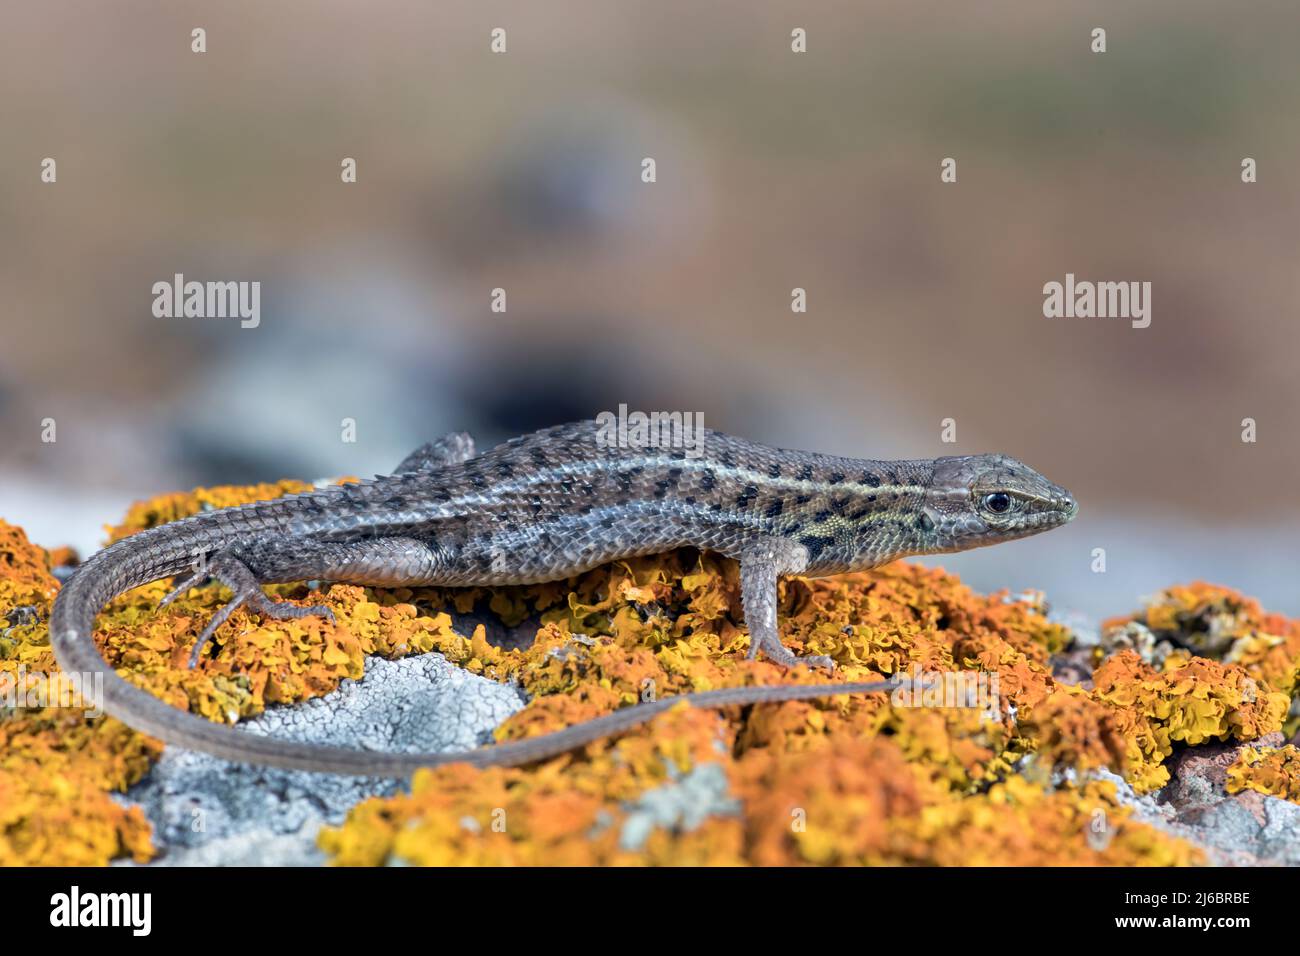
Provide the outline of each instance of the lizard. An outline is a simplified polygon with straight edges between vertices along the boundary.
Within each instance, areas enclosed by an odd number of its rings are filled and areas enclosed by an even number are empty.
[[[200,633],[189,658],[193,668],[215,632],[241,604],[272,618],[333,614],[327,607],[270,599],[261,584],[298,581],[329,581],[376,587],[512,585],[562,580],[612,561],[690,547],[738,560],[743,617],[749,632],[748,657],[762,653],[777,665],[834,668],[827,657],[798,657],[783,644],[777,627],[779,576],[819,577],[870,568],[907,556],[953,552],[1020,538],[1066,524],[1078,511],[1071,494],[1012,457],[994,454],[889,461],[858,459],[775,448],[705,429],[695,450],[612,441],[598,422],[588,421],[537,430],[478,455],[471,436],[457,432],[419,447],[389,475],[205,512],[134,533],[94,554],[64,583],[50,614],[50,638],[56,660],[85,698],[143,734],[238,762],[353,775],[404,777],[419,768],[459,762],[480,766],[525,764],[557,755],[637,726],[679,703],[711,708],[878,692],[895,687],[891,680],[731,687],[644,701],[553,733],[456,752],[390,753],[281,740],[245,732],[170,706],[117,674],[92,639],[95,616],[115,595],[170,577],[176,584],[161,605],[215,578],[234,593]]]

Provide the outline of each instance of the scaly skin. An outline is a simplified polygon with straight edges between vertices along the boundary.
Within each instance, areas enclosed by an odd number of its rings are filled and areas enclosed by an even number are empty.
[[[869,568],[909,555],[958,551],[1038,533],[1071,521],[1078,509],[1069,493],[1011,457],[990,455],[907,461],[858,460],[773,448],[707,430],[698,457],[681,449],[612,447],[598,423],[585,422],[546,429],[505,443],[476,458],[470,436],[457,433],[418,449],[389,477],[200,514],[134,535],[97,553],[68,581],[55,602],[49,633],[59,665],[70,675],[102,674],[104,710],[136,729],[177,746],[202,750],[231,760],[310,770],[380,776],[406,776],[417,768],[459,762],[482,766],[528,764],[635,726],[680,702],[709,708],[889,690],[890,682],[738,687],[642,703],[549,735],[457,753],[387,754],[289,742],[249,734],[170,707],[121,678],[103,660],[92,639],[93,618],[112,597],[152,581],[192,571],[167,598],[214,577],[233,588],[236,598],[211,621],[195,647],[191,662],[231,611],[246,601],[272,617],[330,612],[267,599],[259,584],[315,579],[379,586],[529,584],[566,578],[613,560],[693,545],[740,561],[743,609],[751,637],[750,657],[760,650],[782,666],[801,663],[780,641],[776,617],[778,575],[821,576]]]

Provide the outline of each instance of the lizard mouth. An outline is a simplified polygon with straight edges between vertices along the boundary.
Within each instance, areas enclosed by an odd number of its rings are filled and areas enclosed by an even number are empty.
[[[1072,496],[1064,495],[1039,510],[1021,512],[1006,521],[993,521],[985,516],[970,515],[951,529],[953,536],[959,542],[958,548],[993,544],[1035,535],[1069,523],[1078,515],[1078,505]]]
[[[1023,525],[1022,534],[1012,535],[1017,537],[1032,534],[1062,526],[1072,521],[1078,513],[1078,504],[1071,498],[1065,498],[1052,508],[1023,516]]]

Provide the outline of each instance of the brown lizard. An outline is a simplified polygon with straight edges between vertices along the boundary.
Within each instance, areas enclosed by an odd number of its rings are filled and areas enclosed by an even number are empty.
[[[859,460],[776,448],[705,430],[699,448],[632,447],[612,441],[607,427],[590,421],[543,429],[476,456],[470,436],[458,433],[419,448],[390,476],[200,514],[132,535],[95,554],[68,581],[55,602],[49,631],[59,665],[88,692],[96,676],[103,680],[101,707],[124,722],[169,744],[202,750],[228,759],[308,770],[401,777],[418,768],[461,761],[480,766],[521,764],[552,756],[642,723],[680,702],[707,708],[876,692],[893,687],[887,682],[741,686],[644,702],[551,734],[457,753],[383,753],[285,741],[249,734],[173,708],[122,678],[104,661],[91,636],[95,615],[115,595],[155,580],[185,574],[166,600],[213,577],[233,589],[234,599],[213,617],[194,646],[190,666],[231,611],[246,603],[270,617],[331,616],[328,608],[270,600],[261,583],[322,580],[383,587],[528,584],[563,579],[613,560],[690,546],[739,560],[750,658],[760,651],[778,664],[832,666],[827,658],[798,658],[783,645],[777,629],[777,580],[780,575],[822,576],[870,568],[904,556],[959,551],[1031,535],[1070,522],[1078,508],[1070,494],[1012,457],[987,455],[896,461]]]

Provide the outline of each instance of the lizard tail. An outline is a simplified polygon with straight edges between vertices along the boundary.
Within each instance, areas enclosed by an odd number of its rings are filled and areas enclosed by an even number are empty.
[[[174,708],[119,676],[103,657],[93,639],[93,621],[106,603],[125,591],[190,569],[195,551],[217,550],[229,536],[222,529],[222,510],[182,520],[189,524],[185,551],[175,545],[178,522],[138,533],[103,550],[86,562],[64,586],[55,601],[50,622],[50,638],[55,657],[88,706],[96,706],[135,729],[175,746],[202,751],[228,760],[302,770],[379,777],[406,777],[419,768],[464,762],[479,767],[521,765],[557,755],[640,725],[680,703],[709,708],[798,700],[890,690],[892,682],[735,687],[676,696],[643,703],[547,735],[482,747],[468,752],[386,753],[288,741],[242,731]]]

